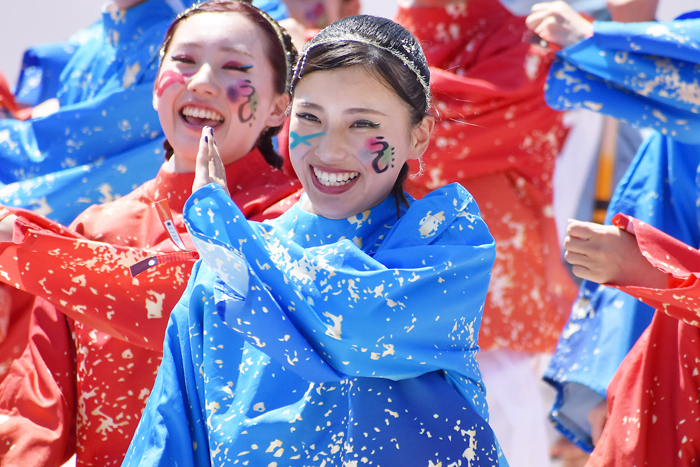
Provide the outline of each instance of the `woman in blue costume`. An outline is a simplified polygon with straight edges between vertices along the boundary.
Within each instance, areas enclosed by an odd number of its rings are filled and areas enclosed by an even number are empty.
[[[157,74],[159,48],[168,27],[180,12],[197,2],[193,0],[115,0],[103,9],[101,20],[75,35],[68,50],[64,46],[40,46],[25,54],[22,72],[16,93],[19,101],[28,105],[35,105],[50,98],[58,99],[58,110],[44,117],[22,121],[11,119],[0,119],[0,204],[30,209],[66,225],[91,204],[106,203],[128,193],[155,175],[164,159],[163,133],[152,103],[154,81]],[[286,17],[286,11],[277,0],[259,0],[279,18]]]
[[[419,44],[405,28],[383,18],[360,16],[335,22],[308,43],[296,67],[291,114],[290,158],[307,193],[282,217],[266,223],[247,222],[221,186],[221,168],[212,134],[205,132],[200,142],[195,191],[185,207],[184,216],[203,260],[196,264],[186,292],[173,311],[166,333],[163,361],[146,408],[123,465],[165,465],[196,466],[244,464],[249,465],[422,465],[507,466],[487,421],[488,413],[475,354],[482,311],[495,253],[494,242],[471,195],[455,183],[416,201],[406,196],[401,186],[408,172],[407,160],[421,157],[429,142],[435,120],[429,115],[429,72]]]
[[[700,195],[698,172],[700,161],[700,90],[696,70],[700,62],[700,20],[697,14],[689,14],[669,23],[637,23],[593,22],[592,36],[561,51],[550,72],[546,94],[548,104],[557,109],[570,109],[583,107],[610,115],[639,127],[648,127],[655,130],[642,145],[628,170],[616,189],[608,209],[607,224],[616,213],[628,214],[650,224],[690,245],[700,246],[700,214],[696,201]],[[584,280],[568,322],[563,331],[556,351],[545,374],[545,380],[556,388],[557,396],[551,415],[558,429],[574,443],[589,453],[602,428],[602,420],[592,426],[588,416],[603,412],[607,387],[619,365],[651,320],[654,309],[619,291]],[[545,37],[547,31],[534,29]]]

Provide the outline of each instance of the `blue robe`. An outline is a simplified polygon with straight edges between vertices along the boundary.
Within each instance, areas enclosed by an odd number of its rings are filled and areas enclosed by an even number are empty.
[[[625,175],[616,188],[608,210],[606,224],[618,212],[634,216],[691,245],[700,246],[700,215],[696,202],[700,195],[700,185],[697,172],[700,161],[700,92],[697,70],[700,63],[700,19],[689,19],[667,23],[594,23],[594,36],[561,51],[550,72],[546,93],[547,102],[556,109],[586,108],[619,118],[638,126],[645,126],[656,130],[642,145]],[[563,330],[555,353],[544,377],[558,392],[550,415],[556,426],[566,437],[586,451],[593,450],[587,416],[590,409],[605,398],[607,387],[619,365],[651,320],[654,309],[619,291],[584,280],[568,322]]]
[[[150,0],[120,13],[103,13],[101,21],[88,28],[71,45],[83,42],[74,52],[59,46],[52,51],[42,47],[38,53],[28,53],[18,92],[23,101],[35,104],[49,97],[57,97],[61,110],[46,117],[22,121],[10,119],[0,120],[0,204],[31,209],[65,224],[90,205],[110,201],[131,191],[156,174],[163,161],[163,134],[152,101],[153,85],[157,73],[159,48],[166,31],[178,12],[166,0]],[[41,86],[33,89],[25,84],[31,77],[43,79]],[[69,60],[62,70],[58,83],[54,79],[58,68],[68,56]],[[188,6],[196,2],[187,0],[180,6]]]
[[[261,224],[247,221],[221,189],[212,184],[195,192],[185,206],[185,219],[203,260],[196,263],[186,291],[172,313],[166,333],[163,360],[151,395],[123,466],[198,466],[243,464],[259,466],[360,465],[370,460],[374,466],[435,465],[507,466],[487,421],[487,407],[475,354],[484,301],[495,256],[495,245],[472,197],[456,183],[439,189],[412,205],[397,222],[396,202],[391,196],[377,206],[348,219],[332,220],[308,213],[298,203],[278,219]]]

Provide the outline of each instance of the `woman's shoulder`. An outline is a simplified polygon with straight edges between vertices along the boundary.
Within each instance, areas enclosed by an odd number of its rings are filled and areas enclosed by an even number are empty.
[[[461,185],[457,183],[453,183],[434,190],[419,200],[414,200],[392,229],[385,242],[386,247],[397,241],[397,246],[407,246],[423,244],[462,243],[477,244],[489,244],[494,241],[480,214],[479,209],[472,195]]]
[[[100,204],[91,205],[76,218],[70,226],[88,238],[99,240],[103,233],[115,225],[123,227],[134,221],[140,222],[144,210],[150,210],[152,201],[148,195],[148,188],[153,180],[145,183],[131,192],[119,198]]]

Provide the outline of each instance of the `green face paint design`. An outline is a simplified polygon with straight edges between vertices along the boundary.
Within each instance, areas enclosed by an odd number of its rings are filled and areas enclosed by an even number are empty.
[[[376,155],[372,161],[372,166],[376,173],[380,174],[388,170],[390,166],[393,167],[395,148],[385,141],[383,136],[378,136],[369,139],[365,145],[365,149],[374,155]]]

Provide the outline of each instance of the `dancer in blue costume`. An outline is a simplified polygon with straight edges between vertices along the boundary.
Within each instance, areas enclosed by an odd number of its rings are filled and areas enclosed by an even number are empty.
[[[151,106],[153,86],[157,71],[159,45],[176,14],[198,1],[192,0],[118,0],[103,11],[101,20],[77,34],[65,49],[64,44],[37,47],[25,55],[17,93],[18,100],[26,105],[35,105],[49,98],[57,97],[60,107],[56,113],[30,121],[0,120],[0,204],[30,209],[66,225],[91,204],[105,203],[126,194],[155,175],[163,161],[163,135],[157,115]],[[287,16],[285,6],[277,0],[255,0],[253,4],[259,4],[280,19]],[[60,73],[60,82],[54,80]]]
[[[495,254],[494,242],[471,195],[456,183],[440,188],[418,201],[406,197],[401,186],[408,172],[407,160],[421,157],[429,142],[435,120],[429,115],[429,72],[419,44],[407,30],[387,19],[359,15],[334,23],[308,43],[296,68],[291,116],[290,158],[307,193],[282,217],[266,223],[247,222],[219,184],[222,174],[212,133],[205,131],[200,142],[195,190],[183,213],[203,261],[196,263],[186,292],[173,311],[166,335],[163,360],[150,398],[123,466],[179,465],[184,466],[232,465],[236,462],[255,466],[354,465],[370,462],[375,466],[420,465],[507,466],[489,424],[484,391],[475,357],[482,310]]]
[[[697,14],[689,14],[669,23],[634,23],[594,22],[591,37],[561,51],[551,70],[546,93],[548,103],[556,109],[588,108],[623,120],[640,127],[649,127],[656,130],[642,145],[627,172],[617,187],[609,207],[607,224],[615,213],[629,214],[691,245],[700,245],[700,213],[696,204],[700,191],[698,168],[700,164],[700,89],[696,72],[700,59],[700,20]],[[550,414],[558,429],[580,448],[590,452],[602,426],[591,426],[588,417],[592,410],[604,409],[607,387],[619,365],[651,320],[653,309],[620,291],[584,281],[568,322],[563,331],[556,351],[544,378],[557,389],[557,398]]]
[[[78,47],[61,73],[56,95],[59,105],[58,111],[45,117],[21,121],[10,119],[0,121],[0,204],[31,209],[67,225],[78,214],[91,204],[104,203],[128,193],[155,174],[163,161],[162,133],[157,114],[152,107],[153,84],[157,73],[159,46],[169,25],[180,11],[195,2],[191,0],[117,0],[105,7],[100,21],[89,28],[86,35],[91,38]],[[32,101],[51,97],[43,89]],[[28,64],[34,66],[32,73],[37,74],[36,61],[29,60]],[[50,62],[47,58],[38,64]]]

